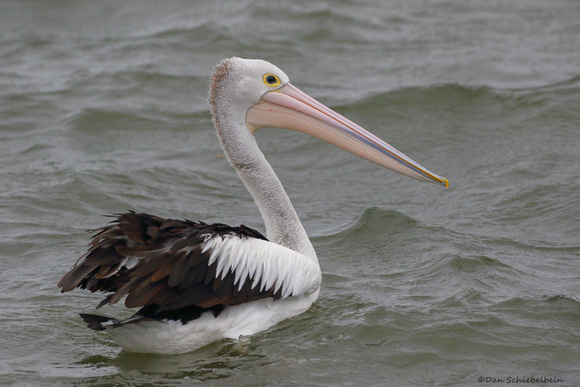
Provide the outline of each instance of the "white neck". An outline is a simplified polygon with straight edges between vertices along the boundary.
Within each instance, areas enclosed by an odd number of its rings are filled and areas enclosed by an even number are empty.
[[[305,255],[318,262],[315,251],[280,181],[260,150],[255,139],[243,122],[233,116],[218,113],[214,115],[214,122],[224,153],[252,196],[262,215],[265,225],[267,238],[272,242],[289,248]]]
[[[228,158],[253,198],[262,215],[265,224],[266,234],[269,240],[303,254],[317,262],[317,257],[314,249],[307,235],[289,198],[276,174],[259,149],[255,139],[244,126],[243,130],[248,132],[252,141],[250,147],[236,147],[235,153],[222,137],[222,145]]]
[[[236,168],[239,176],[253,197],[264,219],[267,235],[272,241],[317,260],[316,254],[304,228],[301,223],[295,210],[279,179],[260,151],[259,157],[250,168]]]
[[[252,73],[248,75],[252,70],[252,64],[262,66],[267,62],[242,60],[238,58],[229,58],[217,65],[212,76],[208,101],[211,107],[213,122],[225,154],[252,196],[262,215],[265,224],[267,237],[270,241],[306,255],[317,262],[316,253],[281,183],[259,148],[253,135],[246,126],[245,118],[248,108],[259,101],[264,91],[259,91],[254,96],[255,87],[245,87],[253,79],[262,77]],[[277,68],[268,71],[281,71]],[[258,75],[264,72],[260,69]]]

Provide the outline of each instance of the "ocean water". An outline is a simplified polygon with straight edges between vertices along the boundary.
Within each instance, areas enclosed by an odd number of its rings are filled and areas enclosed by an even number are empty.
[[[431,385],[580,385],[580,2],[570,0],[468,1],[403,0],[262,2],[256,1],[91,2],[93,1],[1,1],[0,7],[0,384],[5,385]],[[262,221],[253,201],[221,153],[206,101],[209,75],[221,58],[232,56],[267,59],[282,68],[297,87],[381,137],[434,172],[449,178],[449,189],[407,179],[305,135],[276,129],[261,129],[256,135],[262,150],[281,178],[317,251],[323,271],[321,296],[309,311],[240,342],[222,341],[186,355],[156,356],[123,352],[106,334],[89,331],[77,314],[91,312],[103,296],[82,291],[61,294],[55,284],[86,249],[88,230],[110,221],[102,215],[133,209],[161,216],[247,225],[263,231]],[[119,316],[128,313],[121,307],[105,307],[102,313]]]

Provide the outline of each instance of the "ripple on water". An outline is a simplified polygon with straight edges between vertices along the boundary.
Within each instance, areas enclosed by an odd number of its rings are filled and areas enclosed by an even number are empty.
[[[4,2],[0,7],[0,147],[0,273],[1,277],[0,384],[186,385],[198,382],[213,384],[400,385],[470,385],[481,376],[542,375],[562,377],[567,385],[579,385],[578,314],[579,157],[580,81],[577,64],[578,8],[574,2],[427,2],[358,2],[340,1],[326,2],[204,2],[190,3],[66,2]],[[77,313],[91,311],[102,296],[81,291],[60,295],[55,283],[86,248],[88,237],[83,230],[106,224],[104,213],[136,209],[167,216],[263,226],[254,203],[221,155],[206,100],[209,72],[220,59],[233,55],[264,58],[284,68],[296,85],[388,141],[430,169],[449,178],[452,187],[445,190],[386,172],[308,137],[274,130],[256,137],[280,176],[307,228],[321,233],[312,238],[324,272],[321,296],[309,311],[250,338],[249,343],[217,342],[197,352],[178,356],[151,356],[125,353],[105,334],[89,331]]]

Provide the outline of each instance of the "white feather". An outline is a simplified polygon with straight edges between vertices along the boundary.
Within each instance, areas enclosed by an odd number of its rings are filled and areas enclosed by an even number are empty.
[[[254,263],[253,261],[252,264],[255,264],[255,273],[253,279],[254,282],[251,288],[252,289],[254,289],[262,280],[263,271],[263,267],[261,259],[263,257],[259,256],[259,259],[256,259]]]
[[[260,291],[263,291],[266,287],[266,282],[268,278],[268,274],[267,270],[268,268],[262,260],[260,267],[262,268],[262,277],[260,281]]]
[[[282,269],[278,276],[277,280],[276,281],[276,286],[274,290],[274,294],[275,292],[276,294],[281,287],[284,282],[285,279],[287,274],[288,264],[284,262],[282,266]]]
[[[229,264],[231,257],[231,251],[232,247],[231,244],[226,244],[224,245],[223,245],[219,256],[217,260],[217,264],[215,278],[219,278],[222,273],[222,270],[225,274],[226,272],[227,271],[223,268],[229,266]],[[225,277],[225,275],[221,278]]]
[[[237,245],[236,255],[235,259],[231,260],[230,265],[230,270],[235,273],[238,267],[244,263],[246,255],[245,251],[246,243],[242,243]],[[236,282],[238,281],[234,281],[234,285]]]
[[[252,289],[258,286],[261,291],[274,288],[275,292],[282,288],[282,298],[305,294],[311,290],[319,288],[321,275],[319,266],[309,258],[304,255],[279,245],[264,240],[233,235],[229,235],[223,238],[217,236],[206,241],[201,251],[209,251],[210,255],[209,264],[217,262],[216,277],[223,279],[230,271],[234,273],[234,284],[237,284],[239,291],[249,278],[253,280]]]
[[[219,244],[223,241],[221,237],[216,237],[208,240],[209,248],[206,250],[211,250],[210,258],[209,259],[208,266],[213,264],[218,257],[221,252],[221,251],[215,248],[215,246]],[[206,249],[204,247],[204,249],[202,251]]]
[[[127,269],[131,269],[137,265],[140,261],[140,259],[138,258],[132,257],[128,257],[124,264]]]
[[[243,264],[240,264],[235,272],[235,282],[233,283],[238,283],[238,289],[240,292],[245,282],[249,275],[248,270],[247,258],[244,256],[242,259],[244,260]]]

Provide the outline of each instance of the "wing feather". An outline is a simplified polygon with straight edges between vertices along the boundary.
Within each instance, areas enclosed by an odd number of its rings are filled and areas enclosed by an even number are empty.
[[[111,293],[98,305],[114,304],[125,298],[126,307],[141,307],[155,304],[165,309],[177,309],[187,306],[196,306],[207,308],[217,305],[233,305],[269,297],[276,299],[312,293],[319,288],[321,275],[318,265],[309,258],[282,246],[269,242],[262,234],[245,226],[236,227],[185,220],[165,219],[146,214],[130,212],[118,215],[112,224],[99,229],[89,245],[89,250],[59,282],[63,292],[72,290],[77,287]]]

